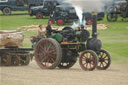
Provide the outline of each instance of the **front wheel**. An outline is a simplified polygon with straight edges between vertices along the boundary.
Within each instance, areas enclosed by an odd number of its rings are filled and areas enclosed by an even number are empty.
[[[102,49],[102,51],[101,49],[98,55],[99,59],[99,63],[98,64],[97,69],[101,70],[105,70],[106,69],[110,66],[111,62],[111,58],[109,53],[105,50]]]
[[[40,40],[36,46],[35,51],[35,59],[38,65],[43,69],[54,69],[55,68],[60,64],[62,56],[62,52],[61,48],[59,44],[56,40],[49,38],[45,39]]]
[[[10,15],[11,13],[11,9],[9,7],[5,7],[2,11],[4,15]]]
[[[87,50],[83,52],[80,57],[79,62],[82,69],[86,71],[90,71],[94,70],[97,66],[98,62],[98,58],[96,53],[94,51],[90,50]]]

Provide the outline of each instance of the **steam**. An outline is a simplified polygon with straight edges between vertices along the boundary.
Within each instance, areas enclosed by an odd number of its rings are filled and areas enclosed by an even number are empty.
[[[83,12],[98,12],[103,11],[103,8],[105,4],[104,3],[105,0],[64,0],[64,1],[73,5],[73,6],[77,6],[83,9]]]
[[[74,6],[74,7],[76,11],[76,13],[79,19],[80,25],[83,25],[83,20],[82,22],[83,16],[82,17],[83,13],[82,8],[78,6]]]
[[[84,20],[83,19],[83,13],[87,12],[91,13],[94,12],[98,12],[96,13],[100,12],[104,12],[104,8],[106,4],[107,3],[111,3],[115,0],[64,0],[64,2],[71,4],[73,7],[74,5],[75,11],[76,9],[76,13],[79,19],[80,25],[84,25],[86,21]],[[74,25],[76,25],[75,23]]]

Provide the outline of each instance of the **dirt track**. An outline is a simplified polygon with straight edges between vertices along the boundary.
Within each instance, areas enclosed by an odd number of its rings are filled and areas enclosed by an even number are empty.
[[[102,71],[96,70],[87,72],[82,70],[79,65],[78,62],[70,69],[64,70],[57,69],[53,70],[44,70],[40,69],[34,60],[27,66],[13,67],[0,67],[0,85],[128,85],[128,65],[122,65],[114,64],[112,63],[110,68],[108,70]]]

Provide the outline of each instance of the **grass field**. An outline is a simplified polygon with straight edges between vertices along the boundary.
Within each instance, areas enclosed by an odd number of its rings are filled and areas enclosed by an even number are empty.
[[[106,21],[108,20],[104,19],[104,20],[97,23],[108,24],[108,29],[104,30],[98,30],[99,34],[99,36],[98,36],[101,41],[102,39],[103,47],[103,48],[109,51],[112,57],[112,61],[115,61],[119,63],[128,63],[128,22],[122,22],[119,20],[116,22],[111,23]],[[13,15],[7,16],[2,15],[1,11],[0,14],[0,30],[14,30],[18,28],[18,27],[32,25],[44,24],[45,25],[47,24],[48,20],[47,18],[39,20],[38,21],[35,17],[31,17],[25,13],[28,13],[26,12],[13,12]],[[25,35],[25,39],[24,42],[23,47],[31,47],[30,36],[34,35],[37,33],[34,31],[24,31]],[[68,26],[70,25],[68,24],[67,24]]]

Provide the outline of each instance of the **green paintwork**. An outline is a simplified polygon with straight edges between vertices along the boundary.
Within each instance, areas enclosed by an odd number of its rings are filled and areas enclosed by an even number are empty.
[[[59,43],[62,42],[63,36],[59,33],[52,33],[50,37],[56,39]]]

